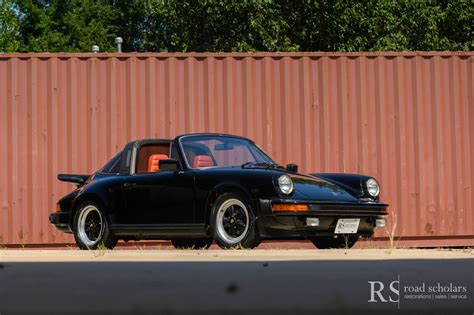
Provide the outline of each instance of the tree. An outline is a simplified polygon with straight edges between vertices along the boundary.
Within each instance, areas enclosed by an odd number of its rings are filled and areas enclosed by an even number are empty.
[[[41,1],[23,0],[17,0],[17,3],[23,15],[20,29],[22,45],[21,50],[37,52],[43,51],[56,52],[67,51],[74,52],[91,50],[92,45],[98,45],[102,51],[113,51],[116,26],[114,24],[115,12],[112,7],[99,1],[87,0],[45,0]]]
[[[440,32],[445,39],[447,44],[444,48],[446,50],[474,50],[474,4],[472,0],[461,0],[455,1],[445,0],[443,1],[439,1],[441,8],[444,13],[444,17],[442,23],[440,23]]]
[[[164,1],[157,0],[149,2],[148,26],[143,38],[143,48],[149,50],[194,51],[378,51],[427,50],[472,50],[474,37],[473,28],[474,17],[472,0],[461,0],[457,1],[441,0],[422,1],[412,0],[313,0],[233,1],[207,0],[208,1],[172,0]]]
[[[284,0],[254,0],[236,1],[214,0],[47,0],[0,0],[3,10],[11,16],[0,25],[8,25],[6,34],[12,38],[19,37],[21,46],[9,50],[34,51],[90,51],[92,45],[97,44],[102,51],[115,51],[114,38],[119,35],[124,38],[123,51],[208,51],[212,52],[229,51],[388,51],[421,50],[474,50],[474,7],[471,0]],[[14,40],[8,39],[3,42],[16,44]]]
[[[289,38],[304,51],[391,51],[414,50],[466,50],[473,49],[472,45],[474,36],[472,27],[474,19],[473,7],[469,0],[451,1],[380,0],[354,1],[356,0],[312,1],[307,2],[286,0],[281,2],[281,13],[285,14],[294,33]]]
[[[288,51],[297,50],[297,45],[292,44],[288,34],[290,33],[289,26],[282,18],[275,2],[271,1],[247,0],[249,1],[151,1],[148,34],[145,39],[145,47],[152,50],[187,51]]]
[[[144,43],[144,39],[147,35],[149,27],[150,9],[150,1],[136,0],[105,0],[103,3],[108,5],[113,12],[113,21],[109,22],[114,26],[115,35],[123,38],[122,51],[146,51],[147,49]]]
[[[20,23],[17,10],[11,0],[0,0],[0,52],[13,52],[17,51],[20,47],[19,34],[19,27]]]

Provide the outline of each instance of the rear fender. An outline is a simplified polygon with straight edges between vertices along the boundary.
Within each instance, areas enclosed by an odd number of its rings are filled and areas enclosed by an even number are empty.
[[[108,213],[108,209],[110,209],[109,204],[106,197],[102,195],[94,193],[83,192],[76,197],[71,208],[70,224],[72,227],[72,223],[76,212],[81,204],[86,201],[91,201],[97,204],[102,208],[100,209],[106,213]]]

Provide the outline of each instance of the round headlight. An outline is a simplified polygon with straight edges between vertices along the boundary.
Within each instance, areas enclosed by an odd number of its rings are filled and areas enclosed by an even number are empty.
[[[278,178],[279,189],[280,187],[281,192],[288,195],[289,194],[293,191],[293,183],[290,177],[286,175],[283,175]]]
[[[366,185],[368,193],[373,197],[377,197],[379,195],[379,191],[380,191],[378,182],[375,179],[371,178],[372,179],[367,180]]]

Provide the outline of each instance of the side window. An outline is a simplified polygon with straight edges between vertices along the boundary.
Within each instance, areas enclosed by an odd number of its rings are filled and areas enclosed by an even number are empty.
[[[165,143],[163,144],[158,144],[144,145],[140,147],[138,154],[136,168],[136,173],[142,173],[155,172],[159,171],[158,164],[159,160],[169,158],[170,143]]]

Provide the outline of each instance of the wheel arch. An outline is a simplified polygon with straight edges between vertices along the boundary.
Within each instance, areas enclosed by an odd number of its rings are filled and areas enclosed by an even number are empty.
[[[250,192],[247,188],[242,185],[238,183],[232,182],[226,182],[228,183],[223,183],[216,186],[211,189],[206,199],[205,208],[205,213],[206,225],[210,226],[211,215],[215,203],[219,196],[225,193],[234,193],[239,195],[243,197],[250,203],[251,211],[253,211],[255,216],[258,217],[259,211],[257,207],[254,203]]]
[[[105,201],[105,200],[98,195],[93,193],[84,193],[86,194],[81,194],[76,197],[72,205],[71,210],[70,220],[69,224],[72,229],[73,223],[73,221],[77,211],[80,205],[87,201],[90,201],[96,203],[100,208],[100,210],[105,211],[105,214],[107,214],[107,205]]]

